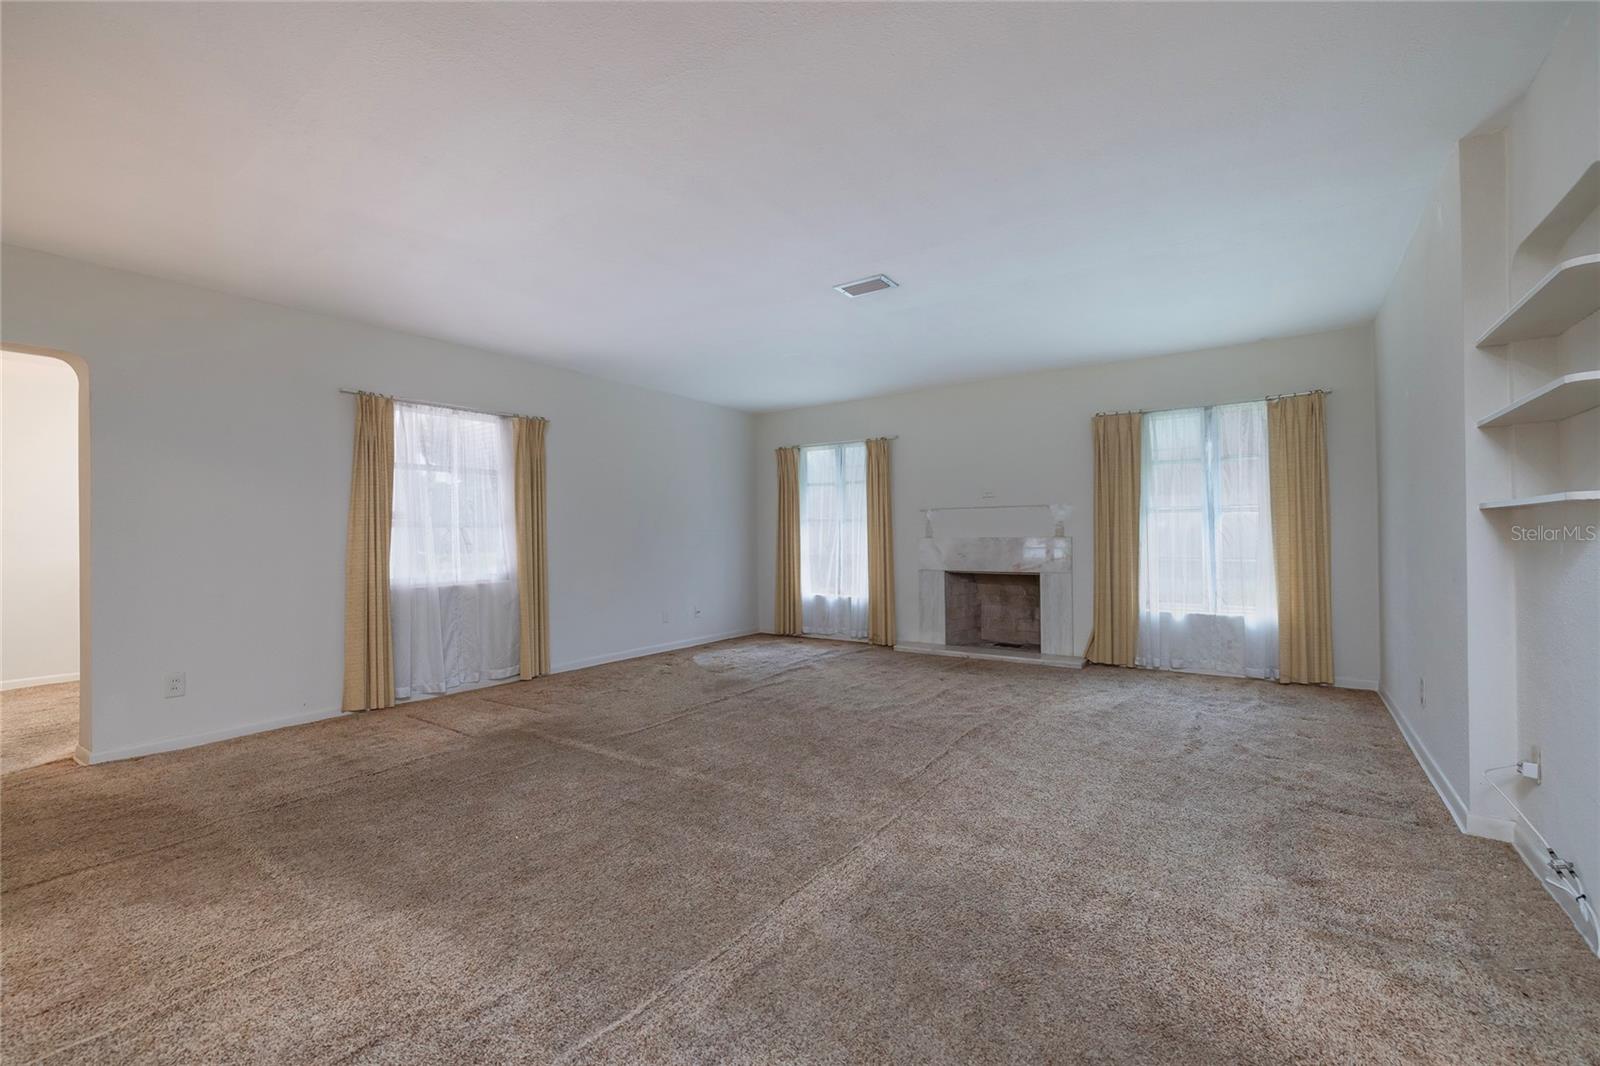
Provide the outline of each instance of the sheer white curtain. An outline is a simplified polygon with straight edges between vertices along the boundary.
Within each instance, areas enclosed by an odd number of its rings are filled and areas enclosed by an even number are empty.
[[[800,457],[800,502],[802,629],[804,633],[865,639],[868,632],[868,589],[866,451],[864,442],[803,448]]]
[[[494,416],[416,404],[396,403],[393,519],[390,575],[396,697],[436,693],[518,675],[520,620],[516,568],[511,421]]]
[[[1136,663],[1143,666],[1264,678],[1277,676],[1277,607],[1271,529],[1265,403],[1261,402],[1147,413],[1143,416],[1141,528],[1140,621]]]

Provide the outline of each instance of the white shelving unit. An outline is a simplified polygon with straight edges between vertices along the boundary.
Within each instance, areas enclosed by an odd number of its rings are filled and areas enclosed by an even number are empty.
[[[1578,256],[1562,262],[1539,282],[1479,339],[1477,347],[1488,347],[1557,335],[1600,309],[1600,254]]]
[[[1479,421],[1478,426],[1485,429],[1524,424],[1558,421],[1600,406],[1600,371],[1584,371],[1565,375],[1522,397]]]
[[[1517,254],[1536,253],[1545,249],[1558,248],[1590,214],[1600,207],[1600,160],[1589,166],[1568,192],[1539,224],[1531,230],[1518,247]]]
[[[1558,338],[1600,310],[1600,251],[1595,250],[1592,231],[1577,248],[1577,235],[1593,228],[1590,221],[1600,209],[1600,160],[1591,164],[1550,212],[1523,240],[1513,255],[1528,267],[1540,264],[1548,271],[1483,334],[1476,346],[1532,366],[1549,359],[1550,338]],[[1587,452],[1590,433],[1587,427],[1571,438],[1564,428],[1555,436],[1542,432],[1531,439],[1538,442],[1525,458],[1535,469],[1524,468],[1532,494],[1480,502],[1480,511],[1491,512],[1583,502],[1600,502],[1600,471],[1594,463],[1566,453],[1575,446]],[[1483,417],[1477,423],[1481,430],[1492,432],[1512,427],[1564,422],[1600,408],[1600,371],[1590,359],[1578,356],[1577,366],[1551,367],[1554,379]],[[1527,353],[1509,351],[1505,346],[1532,341],[1544,342]],[[1522,441],[1510,436],[1504,442],[1515,456]],[[1506,492],[1518,492],[1520,477],[1504,487]],[[1538,491],[1568,485],[1568,491]]]
[[[1483,502],[1480,506],[1480,510],[1499,510],[1574,502],[1592,501],[1600,502],[1600,490],[1582,490],[1548,494],[1536,496]]]

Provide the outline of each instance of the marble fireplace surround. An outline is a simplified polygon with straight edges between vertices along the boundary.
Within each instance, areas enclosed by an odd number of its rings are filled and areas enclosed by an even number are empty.
[[[968,657],[1019,660],[1058,666],[1081,667],[1084,660],[1074,654],[1073,609],[1072,539],[1061,534],[1070,507],[1039,505],[1042,516],[961,515],[961,521],[940,521],[941,511],[927,511],[927,535],[918,544],[918,640],[896,644],[901,650]],[[946,572],[1039,575],[1040,650],[946,644]],[[956,527],[959,533],[993,527],[1038,525],[1041,516],[1047,529],[1053,526],[1055,535],[978,536],[944,535],[939,526]],[[1024,511],[1028,508],[962,508],[967,512]]]

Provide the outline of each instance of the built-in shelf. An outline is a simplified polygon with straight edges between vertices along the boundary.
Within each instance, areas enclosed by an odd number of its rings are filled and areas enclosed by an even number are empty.
[[[1600,308],[1600,253],[1568,259],[1556,267],[1484,334],[1478,342],[1479,348],[1558,335]]]
[[[1481,429],[1523,424],[1558,421],[1600,406],[1600,371],[1588,371],[1564,375],[1480,420],[1478,424]]]
[[[1484,502],[1480,504],[1480,510],[1496,510],[1574,502],[1591,501],[1600,502],[1600,490],[1584,490],[1548,494],[1536,496]]]
[[[1558,249],[1563,243],[1586,218],[1600,208],[1600,160],[1592,163],[1544,219],[1529,232],[1519,245],[1518,252],[1537,254]]]

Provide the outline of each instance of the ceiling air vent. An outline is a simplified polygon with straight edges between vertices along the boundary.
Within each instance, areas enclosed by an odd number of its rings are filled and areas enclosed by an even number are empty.
[[[835,286],[836,291],[853,298],[895,287],[898,284],[886,275],[880,274],[851,282]]]

